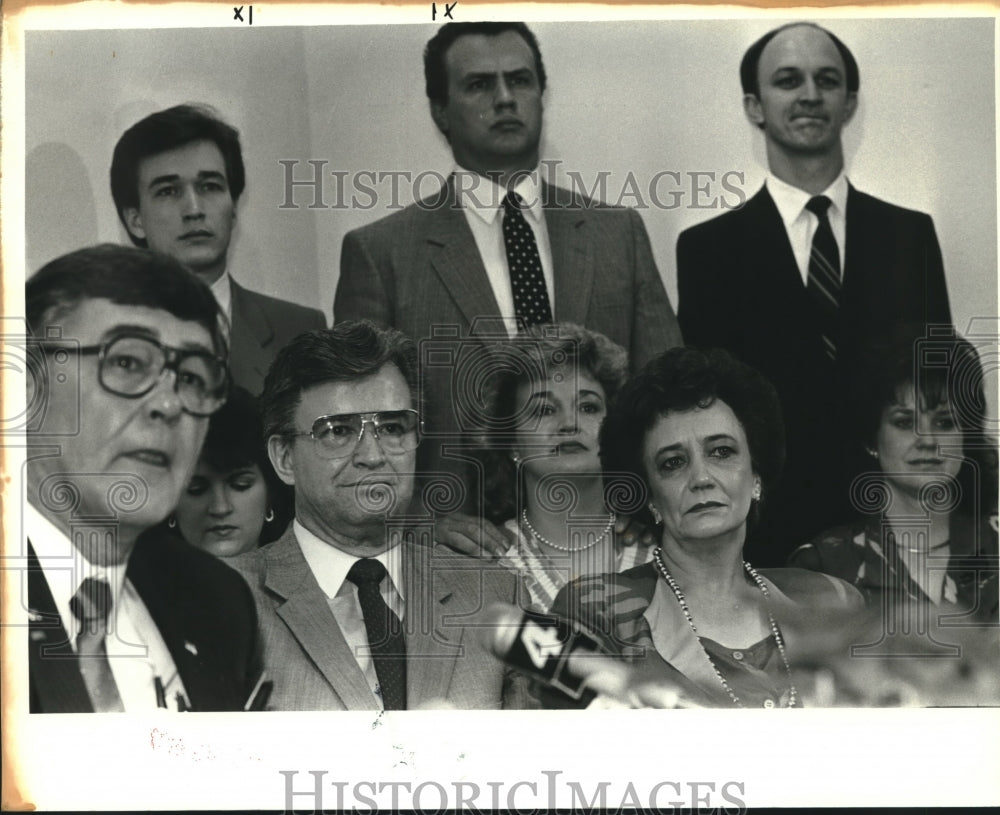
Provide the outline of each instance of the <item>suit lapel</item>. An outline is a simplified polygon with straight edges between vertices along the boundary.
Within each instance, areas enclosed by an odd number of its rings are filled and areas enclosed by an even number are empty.
[[[409,710],[429,701],[446,698],[461,649],[461,642],[464,628],[457,624],[447,626],[442,624],[442,617],[451,601],[455,600],[455,607],[475,607],[475,602],[458,602],[468,590],[461,580],[456,579],[460,573],[443,570],[433,571],[431,564],[433,547],[403,543],[408,546],[404,554],[404,582],[406,594],[405,628],[407,641],[407,706]]]
[[[769,276],[779,288],[785,291],[797,291],[801,297],[805,290],[792,247],[779,211],[765,185],[747,204],[747,212],[750,229],[746,239],[761,247],[770,247],[770,252],[753,253],[762,259],[763,264],[758,270],[758,275],[762,277]]]
[[[552,257],[555,294],[555,307],[554,318],[558,321],[582,324],[586,322],[594,275],[593,255],[586,231],[587,211],[577,208],[556,206],[545,208],[545,217]],[[546,185],[543,191],[543,201],[550,202],[556,198],[555,191]]]
[[[864,197],[849,183],[846,209],[845,256],[843,280],[844,293],[842,300],[849,299],[854,288],[853,279],[862,266],[861,259],[871,254],[871,245],[879,243],[879,235],[870,230],[874,226],[884,227],[884,223],[879,219],[870,218]],[[884,234],[881,240],[886,240]]]
[[[230,363],[234,380],[240,382],[261,379],[266,375],[268,366],[265,355],[261,352],[274,338],[273,326],[263,310],[246,289],[230,278],[232,297],[232,311],[230,343]]]
[[[376,709],[377,704],[370,687],[329,608],[327,599],[311,572],[291,528],[285,535],[268,548],[267,567],[265,587],[285,600],[275,609],[278,615],[348,709]]]
[[[175,578],[176,571],[167,566],[169,555],[165,549],[166,541],[154,535],[150,535],[133,550],[128,562],[127,577],[146,608],[168,650],[183,684],[186,696],[192,710],[198,711],[223,709],[232,704],[219,684],[217,677],[207,670],[199,653],[199,647],[208,648],[208,643],[200,642],[198,620],[189,615],[184,599],[185,587],[178,585]]]
[[[28,547],[29,659],[30,712],[58,713],[93,712],[93,707],[81,675],[65,628],[60,619],[49,586],[29,540]]]
[[[499,318],[499,310],[487,274],[472,233],[463,210],[456,205],[454,179],[450,178],[439,199],[430,203],[432,209],[428,212],[426,238],[430,246],[430,261],[433,268],[470,325],[479,317],[485,316]]]

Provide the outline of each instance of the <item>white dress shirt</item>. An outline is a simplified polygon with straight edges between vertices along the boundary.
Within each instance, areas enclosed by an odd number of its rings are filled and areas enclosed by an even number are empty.
[[[503,232],[503,202],[507,191],[488,178],[457,167],[453,170],[458,202],[461,206],[472,233],[502,317],[510,335],[516,334],[515,308]],[[555,314],[553,265],[551,249],[543,209],[543,189],[537,168],[533,173],[523,175],[513,189],[523,200],[521,211],[534,234],[544,276],[551,310]]]
[[[167,708],[179,709],[178,693],[185,708],[190,707],[184,687],[168,648],[148,610],[134,587],[126,576],[126,564],[99,566],[89,563],[64,533],[29,503],[25,510],[24,522],[27,536],[38,559],[61,620],[74,651],[80,626],[71,610],[70,601],[86,577],[107,581],[112,598],[106,641],[108,661],[126,712],[155,709],[159,706],[155,678],[162,682]]]
[[[226,316],[230,324],[232,320],[232,294],[231,279],[228,272],[224,272],[216,281],[211,284],[210,288],[221,309]]]
[[[768,190],[777,207],[785,227],[804,285],[808,283],[808,268],[813,238],[819,223],[818,216],[804,208],[813,195],[789,184],[769,173],[766,180]],[[848,181],[842,171],[831,185],[821,193],[833,201],[827,213],[839,252],[841,279],[843,275],[846,243],[846,211],[848,191]]]
[[[348,572],[359,557],[346,553],[321,539],[308,530],[296,519],[293,523],[293,530],[304,557],[326,598],[331,611],[361,670],[364,674],[378,704],[382,705],[381,693],[368,642],[367,634],[356,585],[347,579]],[[382,563],[388,574],[380,585],[380,591],[385,602],[402,622],[405,612],[405,599],[402,581],[402,547],[397,545],[372,558]]]

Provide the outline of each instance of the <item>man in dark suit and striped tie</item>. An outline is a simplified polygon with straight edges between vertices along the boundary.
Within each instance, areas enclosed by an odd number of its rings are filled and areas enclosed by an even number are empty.
[[[857,464],[846,440],[841,409],[858,356],[873,338],[906,326],[951,322],[941,253],[930,216],[886,203],[856,190],[846,179],[841,134],[855,112],[860,84],[859,68],[849,49],[831,33],[811,23],[797,23],[773,30],[750,46],[740,68],[746,115],[764,134],[769,171],[765,186],[742,207],[684,231],[677,242],[679,321],[688,345],[724,347],[765,374],[779,390],[785,414],[788,447],[786,473],[749,544],[756,563],[781,563],[791,547],[850,512],[849,483]]]

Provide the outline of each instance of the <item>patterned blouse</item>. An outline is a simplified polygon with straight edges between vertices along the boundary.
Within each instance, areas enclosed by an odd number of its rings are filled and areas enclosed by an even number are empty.
[[[870,606],[884,601],[890,608],[899,606],[901,601],[934,605],[950,614],[963,609],[970,620],[996,622],[998,614],[998,520],[995,514],[977,520],[956,514],[951,517],[948,546],[937,546],[942,555],[928,554],[926,560],[929,569],[945,572],[940,598],[930,598],[909,572],[892,530],[879,516],[864,519],[828,530],[793,552],[788,565],[826,573],[850,582],[861,591]]]
[[[524,609],[543,613],[550,609],[556,596],[569,580],[579,575],[570,575],[570,561],[568,553],[565,558],[557,558],[544,551],[535,537],[525,533],[516,519],[511,519],[503,526],[503,531],[512,544],[500,559],[499,563],[517,574],[520,579],[518,604]],[[620,572],[651,561],[654,545],[623,545],[615,537],[615,564],[602,564],[595,571],[599,573],[612,571]]]

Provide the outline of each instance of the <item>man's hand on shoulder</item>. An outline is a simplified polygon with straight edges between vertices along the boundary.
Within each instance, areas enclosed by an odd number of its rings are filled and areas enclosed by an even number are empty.
[[[510,543],[498,528],[484,518],[458,513],[454,513],[437,519],[435,527],[435,542],[463,555],[490,560],[498,558],[509,548]]]

